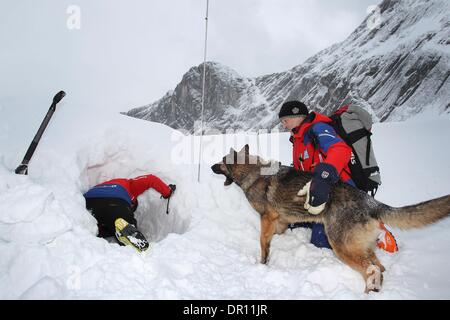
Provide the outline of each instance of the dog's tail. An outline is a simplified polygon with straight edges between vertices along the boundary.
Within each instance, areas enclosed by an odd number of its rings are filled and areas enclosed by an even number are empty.
[[[388,207],[380,215],[381,220],[388,225],[402,229],[420,228],[433,223],[450,215],[450,195],[449,195],[412,205],[398,208]]]

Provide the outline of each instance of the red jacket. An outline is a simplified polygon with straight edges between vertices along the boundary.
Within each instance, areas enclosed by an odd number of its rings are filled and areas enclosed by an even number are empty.
[[[85,198],[119,198],[125,200],[131,205],[136,205],[138,196],[150,188],[154,189],[164,197],[170,196],[171,190],[162,180],[151,174],[144,175],[131,179],[115,179],[107,181],[97,185],[89,190],[84,195]]]
[[[351,180],[349,172],[348,164],[350,160],[352,151],[350,147],[338,136],[333,128],[326,123],[331,122],[331,119],[319,113],[312,112],[300,125],[292,130],[291,142],[293,143],[293,161],[295,169],[305,171],[312,172],[317,164],[321,162],[327,163],[335,167],[342,181],[347,182]]]
[[[167,197],[171,194],[171,189],[160,179],[157,176],[150,174],[136,177],[132,179],[115,179],[99,184],[104,185],[118,184],[125,188],[129,194],[132,202],[135,202],[135,199],[144,192],[149,189],[152,188],[159,192],[162,196]]]

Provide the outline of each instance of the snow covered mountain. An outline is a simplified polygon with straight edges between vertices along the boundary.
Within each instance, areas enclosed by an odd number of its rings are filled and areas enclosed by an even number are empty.
[[[355,101],[361,104],[373,114],[375,121],[401,121],[421,113],[450,114],[450,45],[450,3],[446,0],[384,0],[347,39],[318,53],[301,64],[287,71],[253,78],[246,78],[227,67],[215,62],[208,62],[206,70],[205,129],[214,129],[222,132],[226,129],[239,129],[244,130],[265,128],[270,129],[278,125],[277,112],[283,100],[298,99],[305,102],[314,110],[328,114],[347,101]],[[130,110],[125,115],[166,124],[176,129],[183,129],[192,133],[200,128],[194,124],[201,118],[201,92],[203,64],[189,69],[175,89],[154,103]]]

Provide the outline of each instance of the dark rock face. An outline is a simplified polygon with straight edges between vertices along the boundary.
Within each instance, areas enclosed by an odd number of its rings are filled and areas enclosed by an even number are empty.
[[[450,76],[450,2],[446,0],[385,0],[379,6],[379,16],[368,16],[360,26],[345,40],[318,53],[300,65],[287,71],[253,78],[244,78],[231,69],[216,62],[206,62],[206,94],[204,104],[204,128],[207,133],[214,129],[223,132],[227,129],[271,129],[278,125],[278,109],[284,101],[295,99],[305,102],[312,110],[328,114],[347,102],[355,102],[365,107],[373,116],[375,121],[403,121],[425,110],[449,114]],[[199,132],[199,122],[201,115],[201,99],[203,64],[189,70],[175,89],[156,102],[124,113],[129,116],[163,123],[176,129],[183,129],[190,133]]]

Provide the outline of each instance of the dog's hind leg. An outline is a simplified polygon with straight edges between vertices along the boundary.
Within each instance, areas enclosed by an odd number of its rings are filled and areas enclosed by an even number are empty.
[[[266,211],[261,218],[261,232],[260,236],[261,252],[261,263],[266,264],[268,259],[270,248],[270,243],[273,236],[276,230],[279,215],[274,209]]]
[[[373,264],[374,264],[379,267],[381,272],[384,272],[386,270],[384,266],[381,263],[375,253],[372,249],[368,249],[369,256]]]
[[[337,256],[345,263],[360,273],[364,279],[366,284],[365,293],[372,291],[378,292],[381,288],[382,278],[381,267],[376,264],[372,263],[372,257],[365,248],[351,247],[338,246],[334,245],[333,248]]]

